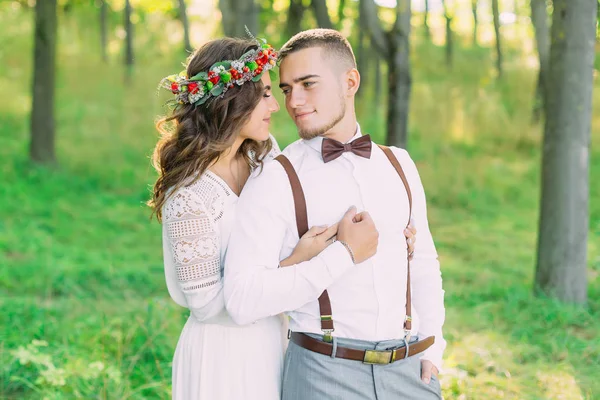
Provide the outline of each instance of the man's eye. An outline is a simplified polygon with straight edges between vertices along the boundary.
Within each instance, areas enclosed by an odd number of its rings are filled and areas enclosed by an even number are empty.
[[[304,82],[304,87],[309,87],[313,85],[315,83],[313,82]]]
[[[286,95],[291,91],[288,89],[282,89],[282,93],[285,95]]]

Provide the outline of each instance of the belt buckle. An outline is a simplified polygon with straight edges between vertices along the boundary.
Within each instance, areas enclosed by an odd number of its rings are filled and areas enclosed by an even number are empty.
[[[366,350],[363,361],[364,364],[377,364],[381,365],[390,364],[392,360],[393,351]]]

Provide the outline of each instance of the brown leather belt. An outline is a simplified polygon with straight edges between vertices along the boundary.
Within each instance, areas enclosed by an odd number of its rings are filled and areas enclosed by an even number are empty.
[[[406,358],[406,346],[391,350],[361,350],[338,346],[334,357],[359,361],[368,364],[388,364]],[[333,348],[332,344],[315,339],[303,333],[293,332],[289,338],[292,342],[308,350],[328,356],[332,355]],[[410,343],[408,347],[408,357],[421,353],[431,346],[435,340],[435,336],[431,336],[419,341]]]

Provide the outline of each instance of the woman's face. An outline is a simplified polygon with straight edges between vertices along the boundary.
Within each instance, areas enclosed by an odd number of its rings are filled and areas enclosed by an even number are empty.
[[[261,78],[264,88],[262,98],[250,116],[250,118],[242,128],[239,135],[244,139],[252,139],[258,141],[264,141],[269,139],[269,129],[271,114],[279,110],[279,105],[275,98],[272,95],[271,79],[268,72],[264,72]]]

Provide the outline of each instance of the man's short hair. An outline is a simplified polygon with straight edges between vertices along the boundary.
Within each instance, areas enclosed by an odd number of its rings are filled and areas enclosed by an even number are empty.
[[[339,62],[341,67],[346,69],[357,68],[356,60],[350,44],[346,38],[336,30],[319,28],[303,31],[295,35],[285,43],[279,52],[279,60],[281,61],[288,55],[301,50],[309,48],[318,47],[322,48],[324,57],[330,60],[334,60]]]

